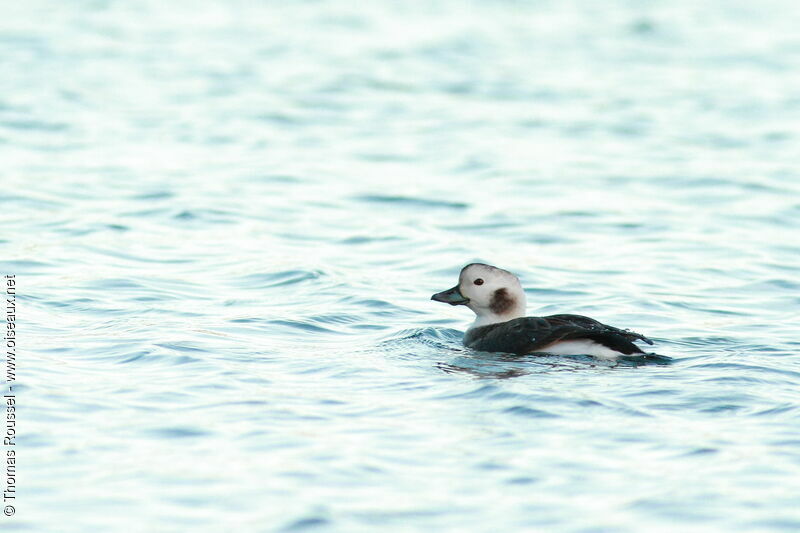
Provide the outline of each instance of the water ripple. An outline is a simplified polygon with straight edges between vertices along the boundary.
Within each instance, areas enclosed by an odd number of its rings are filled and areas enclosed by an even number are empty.
[[[15,274],[20,477],[26,498],[3,526],[38,531],[197,531],[231,528],[271,531],[525,531],[798,530],[799,461],[797,427],[800,411],[799,150],[793,150],[800,107],[794,3],[664,3],[510,2],[362,3],[357,10],[337,2],[33,2],[4,10],[0,60],[4,89],[0,98],[0,275]],[[521,276],[532,314],[580,313],[649,335],[657,353],[605,361],[590,358],[480,353],[461,345],[472,312],[430,301],[430,293],[452,286],[462,265],[477,260],[505,266]]]

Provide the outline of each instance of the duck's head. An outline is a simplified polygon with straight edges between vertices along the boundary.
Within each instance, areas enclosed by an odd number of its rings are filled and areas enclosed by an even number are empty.
[[[476,327],[510,320],[524,316],[526,307],[526,297],[518,278],[510,272],[490,265],[479,263],[473,263],[464,267],[461,271],[458,285],[452,288],[433,295],[430,299],[454,305],[466,305],[478,316],[472,327]]]

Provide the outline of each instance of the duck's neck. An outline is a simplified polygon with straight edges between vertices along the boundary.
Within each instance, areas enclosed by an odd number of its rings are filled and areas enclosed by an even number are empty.
[[[470,325],[469,329],[472,329],[498,323],[501,323],[525,316],[525,308],[523,307],[519,308],[515,307],[501,314],[496,314],[491,312],[481,313],[477,314],[475,321]]]

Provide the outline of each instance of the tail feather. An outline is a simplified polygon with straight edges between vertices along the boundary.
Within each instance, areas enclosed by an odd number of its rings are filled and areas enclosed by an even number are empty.
[[[627,338],[633,340],[640,340],[652,346],[654,342],[645,336],[639,333],[626,329],[624,330],[620,330],[623,335]]]

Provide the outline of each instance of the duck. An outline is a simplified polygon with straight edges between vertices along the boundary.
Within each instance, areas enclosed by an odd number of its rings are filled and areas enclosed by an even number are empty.
[[[567,314],[560,314],[545,316],[526,316],[526,296],[518,277],[507,270],[483,263],[470,263],[461,269],[458,285],[432,295],[431,300],[456,306],[464,305],[475,313],[476,319],[464,333],[463,344],[468,348],[488,352],[502,352],[520,355],[529,354],[578,356],[585,355],[610,359],[622,356],[646,354],[635,342],[640,341],[652,346],[654,342],[641,334],[607,325],[586,316]]]

